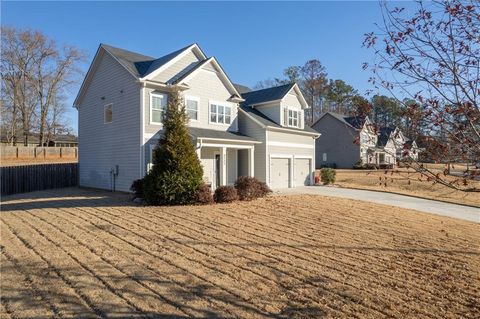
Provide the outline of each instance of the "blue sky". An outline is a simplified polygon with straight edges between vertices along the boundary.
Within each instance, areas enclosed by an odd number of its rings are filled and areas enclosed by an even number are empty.
[[[163,2],[3,2],[1,10],[2,24],[23,28],[38,29],[61,44],[75,45],[86,53],[88,61],[81,66],[86,71],[100,42],[105,43],[156,57],[163,55],[194,42],[198,43],[208,56],[215,56],[233,81],[253,87],[260,80],[281,76],[284,68],[291,65],[300,65],[309,59],[318,58],[327,69],[329,77],[342,79],[363,93],[369,88],[368,79],[370,74],[361,68],[362,63],[372,59],[372,52],[362,48],[363,34],[375,30],[374,23],[380,21],[381,16],[378,1],[332,2]],[[69,109],[68,116],[73,127],[77,128],[76,109]],[[78,90],[79,84],[72,89],[69,101],[70,106]]]

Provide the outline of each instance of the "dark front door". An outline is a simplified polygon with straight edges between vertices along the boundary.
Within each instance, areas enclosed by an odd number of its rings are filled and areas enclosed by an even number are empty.
[[[220,154],[215,154],[215,188],[219,187],[220,185]]]

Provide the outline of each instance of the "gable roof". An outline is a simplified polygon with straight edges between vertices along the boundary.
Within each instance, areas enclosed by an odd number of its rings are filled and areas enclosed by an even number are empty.
[[[390,139],[391,135],[395,130],[395,128],[389,127],[381,127],[379,130],[379,134],[377,142],[377,146],[383,147],[384,146],[387,144],[389,139]]]
[[[322,114],[321,114],[318,120],[313,123],[312,127],[316,125],[324,116],[329,115],[343,123],[349,127],[350,127],[356,130],[361,130],[366,122],[367,122],[368,117],[364,116],[348,116],[341,114],[333,112],[326,112]]]
[[[256,109],[242,103],[239,108],[248,115],[248,116],[261,125],[265,127],[276,128],[294,131],[310,133],[311,134],[319,135],[321,134],[307,125],[304,125],[304,129],[292,127],[285,127],[278,124],[265,115],[261,112]]]
[[[193,44],[182,48],[159,58],[155,58],[131,51],[115,47],[105,44],[101,44],[99,45],[108,52],[115,58],[128,70],[137,77],[140,78],[144,77],[148,75],[157,69],[166,64],[183,52],[191,48]]]
[[[283,85],[269,88],[258,90],[246,92],[241,94],[245,101],[243,104],[246,105],[251,106],[272,101],[276,101],[281,99],[297,84],[293,83]]]
[[[245,93],[250,92],[253,90],[248,87],[240,84],[234,83],[233,84],[239,93],[241,94]]]

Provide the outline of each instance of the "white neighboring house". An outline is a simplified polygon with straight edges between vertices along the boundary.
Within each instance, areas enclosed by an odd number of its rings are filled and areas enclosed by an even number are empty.
[[[204,170],[204,180],[214,188],[221,185],[232,185],[238,176],[245,175],[254,176],[275,188],[291,187],[312,184],[315,160],[315,140],[320,134],[304,125],[303,116],[304,110],[309,107],[296,84],[292,84],[256,91],[232,83],[214,56],[208,58],[196,43],[164,56],[156,58],[101,44],[98,49],[74,103],[79,112],[79,152],[80,186],[128,191],[133,181],[144,176],[152,163],[152,151],[163,131],[162,119],[170,91],[175,88],[182,92],[189,117],[189,130]]]

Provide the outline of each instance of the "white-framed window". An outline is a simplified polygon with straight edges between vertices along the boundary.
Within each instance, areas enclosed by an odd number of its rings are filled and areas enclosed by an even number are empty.
[[[104,106],[104,122],[105,124],[110,123],[113,121],[113,104],[111,103]]]
[[[299,127],[299,120],[300,112],[295,110],[290,110],[289,108],[288,113],[288,126],[295,127]]]
[[[322,159],[325,163],[327,160],[327,153],[323,153],[322,158]]]
[[[210,117],[209,119],[210,123],[225,124],[231,124],[231,114],[232,110],[230,105],[217,103],[218,102],[210,102]]]
[[[186,111],[188,118],[192,121],[198,121],[199,119],[199,99],[195,97],[187,96],[186,95],[185,100]]]
[[[163,121],[163,119],[165,112],[167,104],[167,94],[161,93],[152,92],[150,95],[150,123],[153,124],[161,124]]]

